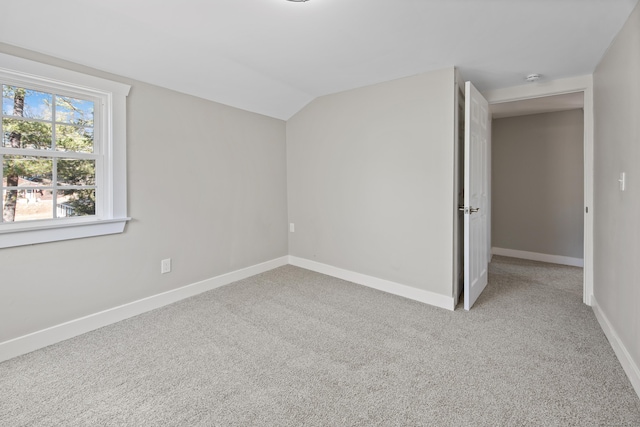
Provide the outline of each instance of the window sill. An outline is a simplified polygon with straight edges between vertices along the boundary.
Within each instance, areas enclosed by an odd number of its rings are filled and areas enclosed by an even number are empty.
[[[81,218],[57,222],[49,221],[45,222],[24,224],[19,227],[0,227],[0,249],[49,242],[83,238],[112,234],[122,233],[126,224],[131,218],[125,217],[126,218],[107,219]]]

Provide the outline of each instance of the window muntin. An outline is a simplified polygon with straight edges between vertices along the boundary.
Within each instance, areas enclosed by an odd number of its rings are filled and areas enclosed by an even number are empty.
[[[96,195],[100,199],[100,170],[101,165],[100,142],[94,129],[100,125],[100,116],[95,114],[100,108],[100,99],[57,91],[48,92],[24,85],[2,82],[2,143],[0,150],[3,167],[2,194],[2,223],[96,215]]]

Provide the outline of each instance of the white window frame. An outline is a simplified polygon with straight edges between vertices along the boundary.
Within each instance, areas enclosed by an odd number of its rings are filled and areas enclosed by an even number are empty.
[[[62,92],[83,95],[99,102],[95,109],[96,123],[100,123],[96,146],[96,153],[100,155],[97,161],[102,163],[97,170],[100,175],[96,177],[99,188],[96,197],[96,214],[91,216],[62,218],[47,220],[38,220],[7,223],[0,223],[0,249],[11,247],[112,234],[123,232],[127,221],[132,218],[127,217],[126,168],[126,98],[130,90],[128,85],[57,67],[0,53],[0,81],[8,81],[21,84],[25,87],[57,93]]]

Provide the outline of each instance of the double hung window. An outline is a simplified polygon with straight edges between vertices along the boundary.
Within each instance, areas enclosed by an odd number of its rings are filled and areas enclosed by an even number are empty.
[[[14,246],[121,232],[126,221],[126,144],[125,105],[129,86],[87,75],[6,55],[0,54],[0,84],[2,88],[2,140],[0,144],[0,160],[2,164],[2,216],[0,220],[0,248]]]
[[[2,122],[3,206],[2,222],[16,222],[45,219],[53,219],[96,214],[96,177],[102,166],[99,142],[94,137],[95,122],[94,113],[98,99],[82,99],[81,95],[44,92],[34,88],[3,84]]]

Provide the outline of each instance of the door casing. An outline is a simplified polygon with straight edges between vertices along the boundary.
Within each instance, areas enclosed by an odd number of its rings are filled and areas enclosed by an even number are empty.
[[[594,176],[594,151],[593,126],[594,122],[593,109],[593,77],[589,75],[551,81],[543,83],[536,83],[482,92],[486,99],[491,104],[516,101],[577,92],[583,92],[584,98],[584,205],[588,212],[583,211],[584,219],[584,255],[583,302],[591,307],[593,296],[593,200]]]

